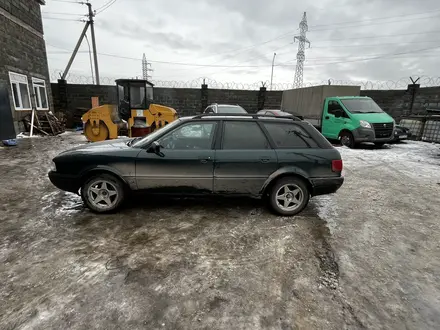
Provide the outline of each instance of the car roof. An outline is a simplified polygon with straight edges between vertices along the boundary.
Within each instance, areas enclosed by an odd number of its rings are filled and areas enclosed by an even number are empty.
[[[267,120],[274,121],[272,120],[283,121],[287,121],[291,122],[292,120],[298,122],[303,122],[298,118],[289,114],[289,116],[273,116],[261,114],[256,114],[240,113],[234,114],[222,113],[218,114],[214,113],[207,113],[198,115],[178,118],[181,120],[202,119],[228,119],[251,120]]]
[[[242,107],[238,105],[223,104],[217,104],[217,107]]]

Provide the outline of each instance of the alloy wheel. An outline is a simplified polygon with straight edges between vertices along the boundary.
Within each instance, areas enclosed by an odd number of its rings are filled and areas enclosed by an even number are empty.
[[[304,198],[304,194],[300,187],[295,184],[289,183],[291,184],[286,184],[280,187],[276,193],[276,202],[278,207],[284,211],[288,211],[287,212],[295,210],[300,207],[303,202]]]
[[[88,189],[87,194],[90,203],[97,208],[102,210],[106,210],[112,208],[118,201],[118,191],[116,187],[113,183],[106,180],[100,180],[91,184]]]

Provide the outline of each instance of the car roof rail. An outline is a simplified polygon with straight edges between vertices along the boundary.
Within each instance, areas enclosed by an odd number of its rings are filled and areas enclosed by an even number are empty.
[[[205,114],[200,114],[193,117],[193,119],[200,119],[206,117],[241,117],[257,119],[262,118],[260,117],[275,119],[287,119],[295,121],[302,121],[301,119],[294,116],[293,117],[289,116],[278,116],[259,114],[250,114],[230,113],[231,114],[225,113],[203,113]]]

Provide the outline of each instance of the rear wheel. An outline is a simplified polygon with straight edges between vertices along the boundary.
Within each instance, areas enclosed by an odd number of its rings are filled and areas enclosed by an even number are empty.
[[[81,196],[83,201],[88,208],[94,212],[99,213],[104,213],[114,211],[120,206],[124,199],[124,187],[120,180],[113,176],[108,174],[97,174],[85,182],[81,189]]]
[[[355,146],[355,141],[352,133],[347,131],[345,131],[340,133],[340,141],[343,146],[346,146],[350,148],[354,148]]]
[[[269,194],[269,199],[271,206],[276,213],[287,216],[292,216],[302,211],[307,205],[310,197],[310,193],[308,188],[304,181],[295,177],[287,177],[279,180],[272,188]]]

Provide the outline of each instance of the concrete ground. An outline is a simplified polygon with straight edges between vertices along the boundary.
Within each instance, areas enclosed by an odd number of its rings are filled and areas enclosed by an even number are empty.
[[[394,145],[377,150],[367,147],[354,150],[340,148],[345,164],[346,181],[338,193],[313,199],[306,210],[299,216],[288,218],[274,216],[258,201],[243,199],[198,200],[137,197],[120,213],[113,215],[95,215],[83,208],[79,197],[56,190],[47,179],[52,157],[63,150],[85,141],[78,133],[58,137],[21,139],[18,147],[0,148],[0,279],[0,329],[379,329],[438,329],[440,322],[440,148],[420,141]]]

